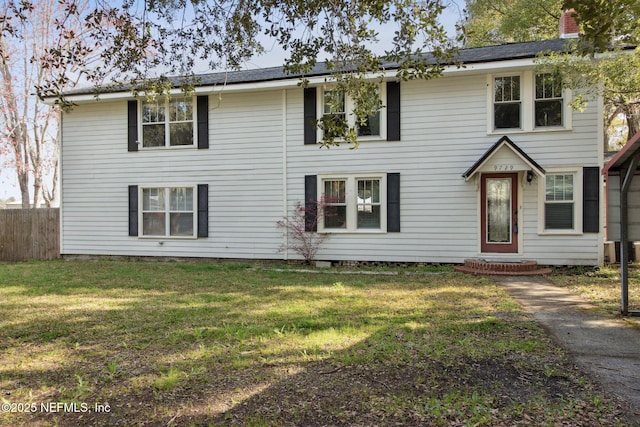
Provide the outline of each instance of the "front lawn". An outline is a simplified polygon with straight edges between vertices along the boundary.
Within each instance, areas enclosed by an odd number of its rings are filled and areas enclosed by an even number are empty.
[[[621,288],[620,265],[606,265],[598,268],[573,269],[565,271],[557,270],[550,278],[556,285],[566,288],[573,293],[577,294],[604,310],[613,315],[619,315],[621,308]],[[636,263],[629,266],[628,295],[629,310],[640,310],[640,265]]]
[[[295,272],[266,270],[260,266],[209,262],[175,263],[101,261],[58,261],[0,265],[0,390],[3,402],[0,424],[16,426],[121,425],[187,426],[266,425],[437,425],[626,425],[623,408],[574,367],[567,357],[503,290],[488,280],[445,271],[388,271],[380,275]]]

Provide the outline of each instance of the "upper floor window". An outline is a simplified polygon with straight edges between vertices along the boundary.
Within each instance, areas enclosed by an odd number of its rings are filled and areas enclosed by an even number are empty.
[[[346,130],[347,124],[345,94],[341,91],[334,90],[332,91],[324,91],[323,96],[323,111],[322,121],[325,127],[325,133],[329,136],[336,137]]]
[[[356,116],[352,113],[355,106],[353,99],[345,95],[344,92],[335,90],[324,90],[321,99],[322,105],[320,110],[322,114],[321,120],[327,124],[330,120],[334,126],[329,127],[329,131],[333,131],[334,135],[329,135],[334,137],[342,132],[346,131],[347,127],[352,127],[356,129],[358,137],[379,139],[384,135],[383,131],[386,125],[383,114],[379,110],[374,114],[368,116],[364,121],[359,123]],[[386,103],[386,91],[381,89],[379,92],[383,105]]]
[[[143,101],[141,110],[142,112],[142,147],[146,148],[157,147],[193,146],[195,141],[194,134],[194,118],[193,97],[177,97],[169,98],[162,97],[153,101]]]
[[[489,93],[488,108],[492,113],[488,121],[488,133],[520,132],[571,129],[571,112],[569,104],[564,98],[568,95],[563,89],[561,80],[558,75],[549,73],[534,73],[532,69],[507,75],[495,75],[488,78]]]
[[[535,90],[535,127],[559,126],[563,126],[563,105],[562,84],[559,76],[552,74],[547,73],[536,75]]]
[[[494,129],[515,128],[521,128],[521,85],[520,76],[516,75],[514,76],[503,76],[494,78]]]

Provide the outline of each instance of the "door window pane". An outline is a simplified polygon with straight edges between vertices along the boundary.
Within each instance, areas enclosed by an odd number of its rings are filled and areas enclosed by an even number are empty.
[[[486,229],[487,231],[486,242],[491,243],[511,243],[511,178],[487,178],[486,181],[486,222],[487,220]]]

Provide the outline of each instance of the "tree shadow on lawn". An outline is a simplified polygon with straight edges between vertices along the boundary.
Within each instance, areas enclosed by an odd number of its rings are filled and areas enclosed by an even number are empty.
[[[228,286],[207,290],[207,276],[184,297],[172,285],[135,293],[123,299],[98,297],[93,289],[69,302],[51,306],[47,301],[70,290],[12,302],[0,309],[17,320],[0,331],[3,364],[0,382],[5,399],[11,402],[87,402],[91,411],[24,414],[0,413],[0,420],[13,425],[306,425],[449,425],[474,423],[497,425],[560,423],[564,419],[572,425],[616,424],[624,416],[618,403],[602,399],[603,393],[573,367],[562,353],[547,350],[554,344],[522,313],[479,310],[471,307],[487,304],[480,281],[454,291],[447,285],[380,283],[371,278],[362,288],[336,285],[336,277],[326,276],[326,286],[277,283],[277,278],[266,280],[259,286]],[[367,292],[381,292],[387,300],[367,299]],[[95,404],[109,404],[110,412],[93,412]],[[405,306],[392,300],[401,296],[414,302]],[[36,314],[23,320],[19,314],[28,308]]]

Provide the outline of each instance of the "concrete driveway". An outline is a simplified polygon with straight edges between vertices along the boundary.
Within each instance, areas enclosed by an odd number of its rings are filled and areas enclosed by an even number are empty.
[[[578,364],[587,372],[591,374],[606,388],[629,404],[631,415],[640,426],[640,319],[609,318],[595,307],[578,296],[556,286],[543,277],[527,276],[522,277],[494,276],[494,280],[505,287],[510,294],[542,325],[559,344],[568,350]]]

